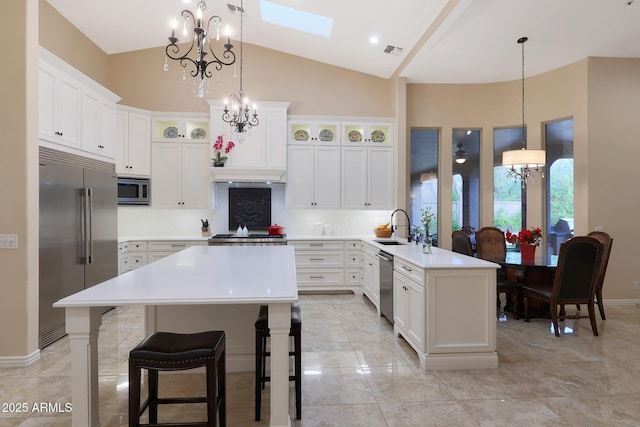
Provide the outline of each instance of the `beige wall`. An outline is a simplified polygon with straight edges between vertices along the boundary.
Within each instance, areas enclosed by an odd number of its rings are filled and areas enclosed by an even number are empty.
[[[588,68],[589,77],[588,98],[588,176],[589,189],[588,194],[589,230],[600,224],[615,238],[603,298],[640,298],[640,292],[632,290],[632,282],[640,279],[640,267],[637,253],[639,233],[640,201],[637,194],[635,173],[640,159],[640,137],[637,129],[640,116],[640,59],[590,58]]]
[[[42,46],[71,65],[101,84],[108,87],[108,56],[67,20],[61,15],[45,0],[39,0],[40,15],[39,24],[40,35],[39,40]]]
[[[18,249],[0,249],[0,278],[2,297],[0,301],[0,357],[25,356],[38,350],[38,194],[38,126],[37,122],[38,108],[37,100],[38,20],[38,0],[8,0],[3,3],[3,12],[0,16],[0,32],[3,40],[12,40],[5,44],[5,56],[12,59],[0,68],[0,83],[2,98],[0,105],[0,122],[3,130],[0,139],[0,198],[0,234],[18,234]]]
[[[287,101],[291,103],[289,114],[344,115],[383,117],[393,117],[394,106],[391,100],[393,86],[391,81],[244,43],[243,76],[243,85],[246,95],[254,100],[277,101]],[[122,97],[121,104],[157,111],[170,111],[209,112],[208,105],[205,99],[198,99],[193,92],[192,80],[189,76],[186,84],[181,83],[182,69],[176,61],[169,61],[170,71],[163,72],[165,54],[164,47],[113,55],[109,59],[109,69],[110,89]],[[222,99],[239,90],[239,77],[234,78],[231,65],[220,71],[219,85],[212,79],[210,86],[211,91],[205,98]],[[237,66],[239,76],[239,56]]]

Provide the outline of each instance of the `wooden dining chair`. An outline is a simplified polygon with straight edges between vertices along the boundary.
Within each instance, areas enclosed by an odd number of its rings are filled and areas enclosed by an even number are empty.
[[[545,301],[549,303],[555,335],[560,337],[558,321],[567,318],[589,318],[594,336],[598,336],[594,305],[594,301],[604,249],[602,243],[594,237],[580,236],[570,239],[561,245],[556,271],[553,284],[532,284],[525,283],[522,288],[524,303],[524,315],[525,321],[529,322],[528,309],[528,302],[529,298]],[[585,304],[588,308],[588,316],[582,315],[578,309],[573,316],[558,310],[566,305]]]
[[[504,232],[498,228],[494,227],[483,227],[476,231],[475,237],[476,243],[476,252],[478,258],[498,263],[504,262],[506,258],[506,244]],[[496,285],[497,293],[497,308],[500,309],[500,302],[499,295],[504,292],[508,300],[506,305],[510,305],[515,318],[518,318],[517,299],[521,285],[507,280],[504,272],[504,268],[497,271],[497,281]]]
[[[474,256],[474,252],[471,240],[466,232],[462,230],[457,230],[452,233],[452,251],[458,253],[470,256]]]
[[[601,261],[598,281],[596,287],[595,302],[598,306],[601,319],[606,321],[606,318],[603,306],[602,293],[602,289],[612,247],[613,239],[608,233],[601,231],[591,231],[587,236],[593,237],[600,241],[603,246],[603,255]]]

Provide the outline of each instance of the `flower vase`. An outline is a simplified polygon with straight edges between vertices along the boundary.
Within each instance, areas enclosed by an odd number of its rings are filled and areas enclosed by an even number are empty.
[[[422,250],[424,254],[431,254],[432,252],[431,247],[432,249],[432,242],[431,238],[429,234],[425,234],[424,237],[422,245]]]
[[[521,245],[520,247],[521,257],[521,261],[524,263],[533,263],[535,257],[536,245]]]
[[[214,167],[224,167],[224,162],[220,161],[214,161]]]

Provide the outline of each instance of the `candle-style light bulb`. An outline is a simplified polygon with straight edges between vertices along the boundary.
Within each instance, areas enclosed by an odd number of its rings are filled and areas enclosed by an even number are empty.
[[[172,32],[172,37],[175,37],[175,31],[177,27],[177,21],[175,17],[172,20],[171,24]]]

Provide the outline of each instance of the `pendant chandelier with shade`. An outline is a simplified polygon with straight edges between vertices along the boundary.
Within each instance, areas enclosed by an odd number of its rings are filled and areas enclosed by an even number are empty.
[[[516,42],[522,46],[522,72],[521,83],[522,101],[521,105],[522,117],[522,148],[515,150],[511,150],[503,152],[502,157],[502,165],[506,167],[510,168],[507,176],[521,181],[524,187],[529,179],[532,182],[536,174],[543,178],[546,159],[545,150],[536,150],[526,149],[526,133],[524,109],[525,102],[524,69],[525,60],[524,51],[524,44],[528,39],[528,37],[521,37]]]

